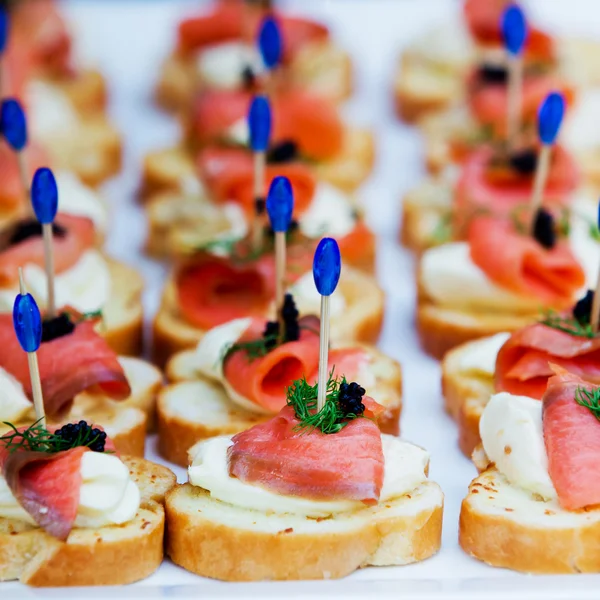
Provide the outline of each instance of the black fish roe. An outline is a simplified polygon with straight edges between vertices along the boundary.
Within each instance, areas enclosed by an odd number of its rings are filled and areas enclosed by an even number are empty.
[[[578,301],[575,305],[572,311],[573,317],[582,325],[586,325],[590,323],[591,319],[590,320],[591,315],[594,296],[594,291],[588,290],[585,296]]]
[[[550,249],[555,246],[557,237],[553,215],[541,207],[536,214],[533,226],[533,236],[539,244],[545,248]]]
[[[362,401],[362,399],[365,393],[365,389],[355,382],[348,383],[346,382],[342,382],[339,388],[338,403],[340,408],[345,415],[351,414],[360,415],[364,413],[365,407]]]
[[[256,78],[255,74],[252,68],[248,64],[242,69],[242,73],[241,73],[243,85],[246,88],[251,88],[254,86]]]
[[[26,240],[32,237],[42,237],[42,225],[35,219],[31,218],[19,222],[12,234],[9,240],[9,246],[11,246]],[[53,224],[52,227],[53,236],[60,238],[64,238],[67,232],[65,228],[57,224]]]
[[[508,80],[508,73],[506,68],[502,66],[485,63],[479,67],[477,75],[480,80],[487,83],[506,83]]]
[[[283,342],[296,341],[300,338],[300,328],[298,322],[299,313],[296,306],[292,294],[286,294],[284,298],[284,304],[282,308],[282,318],[285,330],[283,338]],[[279,323],[276,321],[268,321],[263,332],[263,338],[266,340],[265,345],[268,350],[272,350],[277,344],[277,339],[279,336]]]
[[[41,342],[49,342],[55,339],[71,334],[75,329],[75,325],[71,320],[67,313],[62,313],[48,320],[47,318],[42,321],[42,335]]]
[[[275,348],[277,344],[277,340],[279,336],[279,323],[275,321],[268,321],[266,324],[265,329],[263,333],[263,337],[265,340],[265,348],[269,351]]]
[[[55,435],[61,438],[71,445],[71,448],[82,446],[86,446],[95,452],[104,452],[105,448],[105,444],[107,436],[105,432],[97,428],[93,428],[83,420],[76,424],[70,423],[55,431]]]
[[[299,226],[297,220],[293,219],[290,222],[287,232],[287,235],[290,235],[294,233],[298,230]],[[265,226],[265,233],[268,237],[273,238],[274,236],[274,232],[270,225],[266,225],[268,226]]]
[[[258,197],[256,198],[255,199],[255,210],[257,215],[262,215],[265,211],[266,202],[264,198],[262,197]]]
[[[296,143],[291,140],[285,140],[272,146],[267,153],[267,163],[281,163],[290,162],[298,158],[298,152]]]
[[[527,175],[533,174],[536,170],[538,158],[537,152],[533,149],[526,149],[513,153],[509,158],[509,162],[511,167],[520,174]]]

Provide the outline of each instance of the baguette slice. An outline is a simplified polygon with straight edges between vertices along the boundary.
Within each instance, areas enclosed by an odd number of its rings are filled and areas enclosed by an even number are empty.
[[[174,383],[163,388],[159,395],[157,409],[158,449],[164,458],[182,466],[188,466],[188,450],[197,442],[207,438],[238,433],[272,417],[272,415],[257,414],[240,407],[230,400],[222,385],[198,374],[195,369],[194,350],[177,353],[168,363],[167,376]],[[363,346],[371,357],[367,368],[375,378],[375,384],[369,387],[369,393],[387,409],[378,422],[383,433],[399,435],[399,419],[402,407],[402,377],[400,365],[373,347]]]
[[[148,232],[146,250],[155,257],[186,258],[197,248],[219,239],[220,235],[226,237],[231,230],[232,224],[220,206],[201,196],[165,192],[154,195],[145,205],[148,222]],[[365,248],[358,260],[346,263],[372,274],[375,267],[375,252]],[[349,196],[347,203],[354,207],[357,215],[357,224],[364,223],[364,218],[356,200]]]
[[[41,529],[18,520],[0,518],[0,581],[19,580],[25,584],[35,586],[54,586],[123,585],[146,578],[159,568],[163,558],[163,542],[165,521],[163,504],[165,495],[176,483],[175,475],[167,468],[138,458],[122,457],[141,493],[141,506],[135,518],[129,523],[119,526],[104,527],[98,530],[84,529],[74,529],[65,543],[58,541]]]
[[[596,508],[577,511],[567,511],[561,508],[557,501],[545,501],[533,494],[513,486],[495,468],[489,468],[470,483],[468,496],[463,500],[460,517],[459,542],[464,551],[475,558],[491,565],[533,574],[596,573],[600,571],[600,549],[597,542],[600,532],[600,510]]]
[[[285,78],[293,85],[325,96],[336,102],[340,102],[350,96],[352,91],[352,66],[350,56],[343,50],[330,41],[324,42],[308,43],[299,51],[291,65],[286,69]],[[196,94],[209,86],[202,78],[197,69],[195,56],[186,57],[174,52],[163,64],[155,94],[157,103],[167,111],[179,113],[189,111]]]
[[[440,547],[443,501],[443,494],[437,484],[427,481],[409,494],[371,508],[365,508],[355,512],[338,514],[325,519],[312,519],[292,514],[280,515],[242,509],[213,499],[207,491],[189,484],[179,485],[169,492],[166,501],[168,535],[167,552],[173,562],[198,575],[228,581],[333,579],[343,577],[362,567],[408,564],[426,559],[436,553]]]
[[[331,315],[331,341],[338,344],[357,341],[375,344],[381,331],[384,308],[384,294],[372,277],[350,267],[343,267],[337,293],[343,295],[346,305],[342,315]],[[193,348],[204,335],[206,331],[193,326],[182,318],[178,308],[176,288],[172,277],[167,281],[163,294],[160,307],[153,322],[153,360],[159,367],[163,367],[171,356],[180,351]],[[306,313],[302,309],[302,304],[297,302],[301,314]]]
[[[149,198],[159,192],[196,192],[199,188],[193,153],[184,146],[154,151],[144,157],[140,196],[142,200]],[[365,129],[350,128],[346,132],[344,148],[338,157],[328,161],[314,164],[318,177],[346,191],[351,192],[364,182],[372,170],[375,158],[375,144],[373,134]]]

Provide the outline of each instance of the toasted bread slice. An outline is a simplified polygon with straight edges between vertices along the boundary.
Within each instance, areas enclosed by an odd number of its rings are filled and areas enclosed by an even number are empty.
[[[331,341],[338,344],[357,341],[375,344],[381,331],[384,308],[384,293],[371,276],[350,267],[344,267],[336,293],[344,297],[346,304],[342,315],[331,315]],[[161,368],[174,353],[194,347],[206,331],[187,323],[181,315],[179,310],[175,285],[172,277],[167,281],[163,294],[161,304],[153,323],[153,360]],[[296,298],[300,313],[304,314],[301,301]]]
[[[352,66],[350,56],[331,41],[307,43],[296,56],[292,64],[285,70],[284,77],[290,84],[325,96],[336,102],[342,101],[352,94]],[[158,104],[166,110],[179,113],[188,112],[197,93],[209,86],[202,78],[196,67],[195,56],[183,56],[175,52],[166,59],[162,67],[155,95]]]
[[[148,233],[146,247],[150,254],[157,257],[184,258],[189,257],[195,250],[207,244],[226,237],[232,230],[232,224],[222,207],[199,195],[193,195],[164,192],[156,195],[145,204],[146,213],[148,217]],[[347,263],[372,274],[375,267],[375,250],[366,247],[357,259]],[[364,220],[360,208],[355,208],[356,224],[363,224]],[[349,196],[347,203],[353,207],[358,203]],[[327,235],[326,231],[319,235]]]
[[[0,518],[0,581],[19,580],[25,584],[35,586],[66,586],[121,585],[144,579],[158,569],[163,559],[163,542],[165,521],[163,504],[165,495],[176,483],[175,475],[167,468],[138,458],[124,457],[124,461],[130,469],[131,476],[141,491],[141,506],[135,518],[130,522],[120,526],[104,527],[98,530],[86,529],[74,529],[65,543],[59,541],[38,528],[19,520]]]
[[[260,415],[240,407],[230,400],[222,385],[201,375],[196,372],[194,350],[177,353],[167,364],[167,376],[174,383],[161,390],[157,407],[158,445],[161,455],[170,461],[183,466],[187,466],[187,452],[197,441],[220,435],[234,434],[247,429],[259,422],[269,419],[273,415]],[[399,435],[399,421],[402,405],[402,378],[400,365],[373,347],[363,346],[371,358],[367,369],[375,378],[375,383],[369,387],[369,394],[387,409],[377,421],[383,433]]]
[[[403,565],[423,560],[438,552],[441,540],[443,494],[437,484],[427,481],[410,493],[371,508],[365,508],[355,512],[337,514],[325,519],[313,519],[292,514],[280,515],[242,509],[213,499],[207,491],[189,484],[180,485],[170,491],[166,501],[168,535],[166,552],[175,563],[196,574],[226,581],[329,579],[344,577],[359,568],[368,566]]]
[[[180,194],[188,192],[196,192],[199,188],[193,153],[184,147],[180,146],[148,153],[144,159],[140,195],[141,199],[147,199],[160,192],[171,192]],[[372,133],[365,129],[347,129],[344,148],[338,157],[325,162],[315,164],[315,169],[319,178],[349,192],[354,191],[369,175],[373,167],[375,156],[375,145]]]
[[[600,510],[593,508],[589,510],[567,511],[561,508],[556,500],[545,501],[534,494],[513,486],[495,468],[489,468],[470,483],[468,496],[463,500],[460,517],[459,542],[464,551],[474,557],[491,565],[533,574],[590,573],[600,571],[600,551],[597,542],[600,531]]]

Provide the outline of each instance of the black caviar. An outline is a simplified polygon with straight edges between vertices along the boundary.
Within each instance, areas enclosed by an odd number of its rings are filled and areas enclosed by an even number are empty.
[[[242,69],[241,75],[244,88],[253,88],[256,80],[256,76],[251,66],[247,65]]]
[[[545,249],[551,249],[556,245],[557,236],[554,218],[551,213],[540,207],[536,214],[533,225],[533,236]]]
[[[49,342],[53,340],[70,334],[74,331],[76,326],[72,321],[68,313],[62,313],[50,319],[44,319],[42,322],[42,335],[41,342]]]
[[[288,229],[285,236],[289,236],[295,233],[299,228],[299,224],[296,219],[292,219],[289,224]],[[265,226],[265,232],[266,236],[270,238],[274,238],[274,232],[270,224]]]
[[[353,414],[358,416],[364,413],[365,407],[362,401],[362,399],[365,393],[365,389],[355,382],[348,383],[344,381],[339,386],[338,404],[342,412],[346,415]]]
[[[578,301],[573,308],[572,313],[574,318],[578,321],[580,325],[589,325],[594,297],[594,291],[588,290],[583,298]]]
[[[82,420],[76,424],[71,423],[67,424],[55,431],[55,435],[70,444],[71,448],[82,446],[86,446],[91,450],[95,452],[104,452],[105,448],[105,444],[107,436],[105,432],[97,428],[94,428]]]
[[[292,295],[287,293],[284,298],[284,303],[282,309],[282,319],[284,326],[283,342],[296,341],[300,338],[300,327],[298,321],[299,314]],[[280,333],[279,322],[275,321],[268,321],[262,336],[265,340],[265,345],[268,350],[273,349],[278,344]]]
[[[8,244],[10,246],[14,245],[33,237],[42,237],[42,224],[35,219],[31,218],[22,220],[17,224],[11,233]],[[55,223],[52,226],[53,237],[64,238],[67,232],[65,228]]]
[[[534,173],[537,167],[538,157],[537,152],[532,148],[517,151],[511,154],[509,158],[509,164],[514,170],[523,175],[530,175]]]
[[[508,71],[504,66],[485,63],[479,67],[477,73],[478,79],[486,83],[492,83],[503,84],[507,82],[508,78]]]
[[[267,163],[281,163],[290,162],[297,159],[298,153],[297,144],[291,140],[285,140],[271,146],[267,154]]]

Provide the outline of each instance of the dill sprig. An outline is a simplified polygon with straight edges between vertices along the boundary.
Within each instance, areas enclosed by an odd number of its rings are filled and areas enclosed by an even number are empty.
[[[539,322],[550,327],[577,337],[594,338],[596,335],[593,328],[590,323],[580,323],[575,317],[568,315],[562,315],[552,310],[548,310],[543,313],[543,317]]]
[[[345,376],[340,379],[333,377],[333,368],[328,377],[326,399],[322,409],[317,412],[318,384],[310,385],[305,378],[296,381],[286,390],[287,400],[287,405],[293,407],[296,416],[300,422],[297,426],[297,430],[306,430],[311,431],[317,429],[326,434],[338,433],[352,420],[363,416],[345,412],[340,405],[339,400],[340,386],[346,382]]]
[[[274,334],[261,337],[257,339],[234,343],[226,347],[224,353],[224,359],[232,353],[240,351],[245,351],[249,362],[265,356],[279,344],[279,336]]]
[[[0,447],[6,450],[10,453],[21,450],[49,453],[57,453],[81,446],[86,447],[91,447],[99,441],[101,434],[99,430],[89,427],[81,428],[77,436],[72,439],[67,439],[48,430],[40,424],[40,419],[24,430],[20,432],[10,421],[3,424],[11,428],[11,432],[5,434],[0,437]]]
[[[600,388],[596,388],[589,390],[580,386],[576,388],[575,395],[575,401],[580,405],[588,408],[597,419],[600,420]]]

